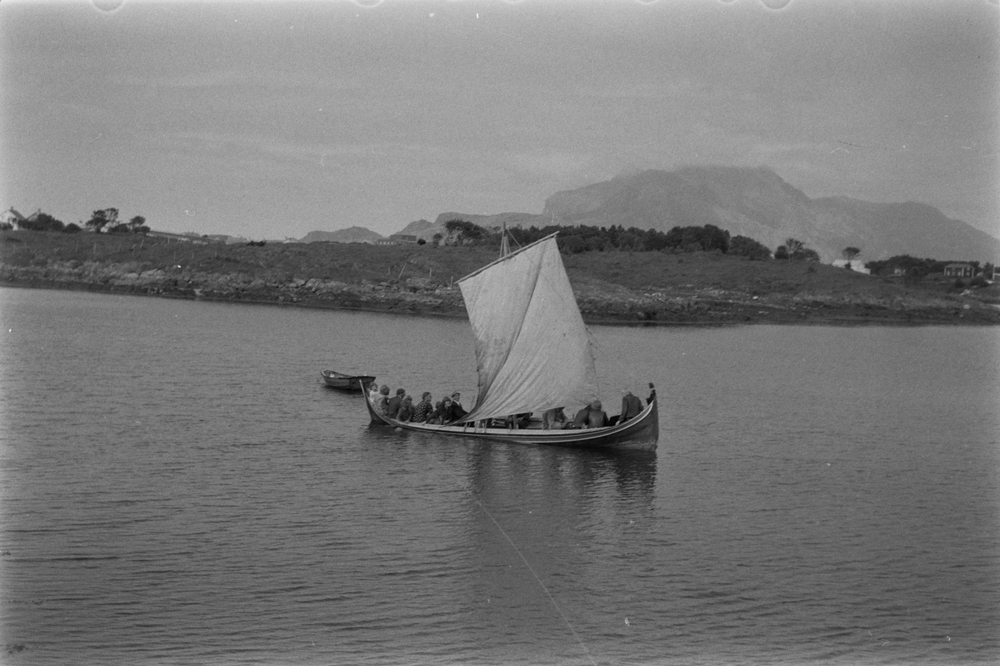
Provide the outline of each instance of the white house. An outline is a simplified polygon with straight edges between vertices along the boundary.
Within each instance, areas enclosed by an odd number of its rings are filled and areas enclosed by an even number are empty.
[[[25,217],[12,207],[0,214],[0,224],[8,224],[15,230],[21,229],[21,223],[25,221]]]
[[[843,268],[867,275],[870,275],[871,271],[865,266],[864,262],[856,258],[852,260],[839,259],[832,262],[832,266],[839,268]]]

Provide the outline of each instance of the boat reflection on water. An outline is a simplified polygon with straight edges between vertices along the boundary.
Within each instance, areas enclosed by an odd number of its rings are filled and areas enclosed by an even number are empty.
[[[608,612],[604,589],[620,592],[637,582],[627,572],[646,558],[640,545],[655,526],[657,459],[656,452],[583,450],[456,438],[412,431],[372,428],[362,434],[367,469],[379,469],[391,487],[390,494],[375,498],[391,527],[378,528],[382,542],[370,545],[379,556],[389,547],[405,570],[435,577],[436,603],[461,617],[462,632],[452,649],[474,653],[500,663],[534,663],[539,654],[585,655],[589,652],[579,637],[588,643],[602,630],[595,617]]]

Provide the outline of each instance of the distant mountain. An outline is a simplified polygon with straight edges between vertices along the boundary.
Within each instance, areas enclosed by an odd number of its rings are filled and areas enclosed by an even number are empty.
[[[510,212],[491,215],[471,214],[452,212],[439,214],[434,223],[443,227],[447,221],[459,219],[467,221],[480,226],[501,228],[505,223],[508,227],[521,226],[540,226],[545,216],[536,214]]]
[[[404,235],[412,235],[424,240],[428,241],[432,240],[433,236],[438,233],[442,233],[442,237],[446,233],[443,222],[439,224],[435,222],[433,223],[425,219],[421,219],[410,223],[397,233]]]
[[[437,218],[438,222],[459,218],[484,226],[530,226],[561,225],[620,226],[667,231],[675,226],[700,226],[711,223],[736,235],[749,236],[773,249],[791,237],[802,241],[828,261],[838,258],[845,247],[852,246],[862,249],[861,260],[874,260],[900,254],[943,259],[994,261],[1000,258],[1000,240],[963,222],[947,218],[934,207],[917,203],[877,204],[841,197],[811,199],[769,169],[713,166],[635,172],[573,190],[557,192],[547,199],[541,215],[510,213],[488,216],[445,212]]]
[[[841,239],[845,244],[865,249],[864,258],[878,259],[901,254],[945,260],[976,260],[995,263],[1000,257],[1000,240],[961,221],[948,218],[935,207],[919,203],[879,204],[843,197],[813,199],[813,206],[822,228],[836,229],[843,228],[845,232]]]
[[[316,242],[339,242],[343,243],[360,242],[373,242],[377,240],[383,240],[383,236],[366,228],[357,226],[352,227],[331,232],[321,231],[312,231],[302,238],[301,242],[307,243]]]

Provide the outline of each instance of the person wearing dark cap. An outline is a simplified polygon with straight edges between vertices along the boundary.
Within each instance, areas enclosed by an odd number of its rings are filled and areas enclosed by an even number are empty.
[[[396,390],[396,395],[389,400],[386,407],[386,416],[395,419],[399,410],[400,406],[405,395],[405,390],[401,388]]]

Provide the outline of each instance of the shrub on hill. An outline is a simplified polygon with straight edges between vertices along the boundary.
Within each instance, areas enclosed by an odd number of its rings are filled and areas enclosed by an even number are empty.
[[[710,224],[699,227],[695,226],[673,227],[666,235],[666,246],[674,250],[693,251],[706,251],[719,250],[725,254],[729,251],[730,233]]]
[[[46,213],[40,213],[22,221],[20,225],[22,229],[37,231],[65,231],[65,224],[61,221]]]
[[[736,256],[745,256],[752,260],[766,260],[771,258],[771,252],[766,246],[751,238],[744,236],[735,236],[730,239],[728,254]]]

